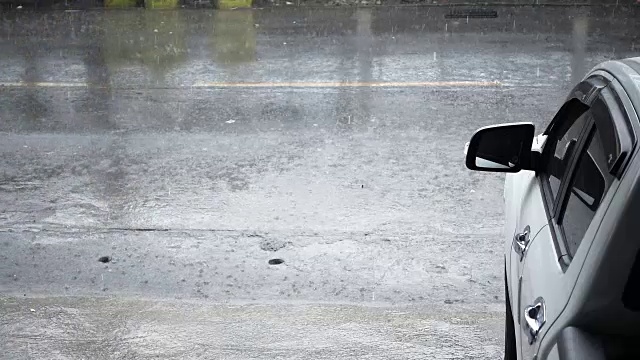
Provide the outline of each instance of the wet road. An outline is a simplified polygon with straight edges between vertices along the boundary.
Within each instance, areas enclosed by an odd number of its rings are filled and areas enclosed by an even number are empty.
[[[4,13],[0,29],[0,237],[1,345],[17,358],[26,343],[37,356],[51,349],[75,359],[100,343],[101,331],[118,334],[109,345],[127,343],[129,353],[100,353],[103,358],[174,356],[242,358],[271,357],[353,358],[388,353],[388,358],[438,357],[444,343],[454,358],[498,358],[500,353],[503,298],[501,241],[502,209],[502,176],[466,172],[462,160],[463,144],[477,127],[502,122],[533,121],[541,131],[574,83],[599,61],[638,55],[639,8],[500,8],[496,19],[445,19],[447,8],[281,9],[225,12],[201,11],[148,11]],[[185,327],[213,333],[222,326],[237,335],[248,329],[294,340],[283,342],[284,352],[266,351],[273,339],[261,339],[249,347],[210,338],[173,343],[168,329],[177,316]],[[321,351],[302,346],[320,335],[310,328],[294,327],[298,333],[269,330],[274,318],[304,324],[326,312],[322,326],[337,321],[365,338],[364,329],[382,329],[359,347],[341,342],[341,333],[334,332]],[[76,322],[95,330],[95,337],[83,338],[88,347],[67,347],[64,342],[83,336],[73,331],[55,332],[62,325],[77,329]],[[384,325],[398,308],[416,315],[395,328]],[[256,316],[239,327],[221,303]],[[168,310],[127,316],[121,307],[164,308]],[[195,308],[220,315],[216,323],[202,323]],[[100,331],[96,330],[106,317],[127,318],[132,321],[116,321]],[[214,353],[195,353],[191,350],[215,342]],[[402,330],[422,342],[387,336]],[[345,321],[365,311],[370,322]],[[159,326],[137,333],[141,323]],[[108,264],[97,262],[102,255],[112,257]],[[277,266],[267,263],[275,258],[285,261]],[[285,315],[287,306],[301,316]],[[407,345],[397,353],[390,344]]]

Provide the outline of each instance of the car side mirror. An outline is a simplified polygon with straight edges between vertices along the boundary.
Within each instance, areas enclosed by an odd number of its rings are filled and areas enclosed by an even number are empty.
[[[497,172],[518,172],[523,169],[528,170],[533,170],[533,155],[531,149],[534,137],[535,128],[532,123],[511,123],[484,127],[476,131],[469,142],[466,147],[466,166],[471,170]]]

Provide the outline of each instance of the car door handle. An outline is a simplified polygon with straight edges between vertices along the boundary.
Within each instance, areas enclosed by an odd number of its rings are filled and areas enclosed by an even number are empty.
[[[535,300],[533,305],[525,307],[524,311],[525,325],[527,329],[527,333],[530,345],[535,342],[543,325],[545,324],[546,318],[545,312],[546,312],[544,298],[540,297]]]
[[[515,234],[514,236],[512,245],[514,250],[520,257],[520,261],[522,261],[524,257],[526,249],[529,243],[530,239],[530,228],[528,225],[524,228],[523,232]]]

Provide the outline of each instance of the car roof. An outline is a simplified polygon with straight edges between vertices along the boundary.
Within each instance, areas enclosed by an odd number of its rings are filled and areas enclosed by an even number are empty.
[[[636,57],[604,62],[596,66],[590,73],[600,70],[606,71],[619,81],[629,97],[635,109],[637,114],[640,112],[640,57]]]

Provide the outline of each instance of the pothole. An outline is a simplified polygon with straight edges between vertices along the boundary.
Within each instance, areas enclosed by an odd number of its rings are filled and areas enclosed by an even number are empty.
[[[98,261],[102,263],[108,263],[113,259],[109,256],[103,256],[99,258]]]
[[[284,263],[284,261],[283,259],[275,258],[274,259],[270,259],[268,262],[269,265],[278,265]]]

